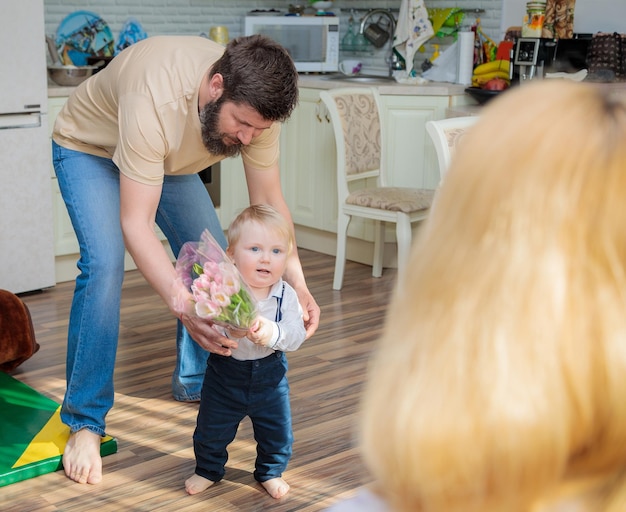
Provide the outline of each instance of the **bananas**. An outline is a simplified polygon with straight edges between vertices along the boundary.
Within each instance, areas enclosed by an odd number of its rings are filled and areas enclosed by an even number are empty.
[[[498,71],[505,72],[508,77],[510,66],[510,62],[507,60],[496,60],[481,64],[474,68],[473,75],[482,75],[488,73],[492,73]]]
[[[472,86],[477,87],[481,87],[487,83],[490,80],[494,78],[500,78],[509,82],[509,78],[510,62],[507,60],[495,60],[493,61],[478,65],[473,71],[472,82]]]

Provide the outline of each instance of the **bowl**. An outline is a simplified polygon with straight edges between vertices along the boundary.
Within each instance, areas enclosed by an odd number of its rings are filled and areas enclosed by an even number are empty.
[[[468,94],[474,99],[481,105],[486,103],[494,98],[506,90],[490,90],[484,89],[477,87],[469,87],[464,90]]]
[[[328,9],[332,7],[333,3],[332,1],[315,1],[317,2],[312,2],[311,5],[318,12],[324,12]]]
[[[62,65],[58,64],[56,65],[48,65],[48,73],[51,80],[58,85],[65,86],[76,86],[78,85],[91,76],[96,68],[96,66],[82,66]]]

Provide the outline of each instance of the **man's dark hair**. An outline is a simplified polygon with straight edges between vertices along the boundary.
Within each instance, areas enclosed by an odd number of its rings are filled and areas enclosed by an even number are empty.
[[[211,68],[210,77],[219,72],[223,78],[223,99],[238,104],[247,104],[254,108],[265,120],[282,122],[289,118],[298,101],[298,74],[291,58],[284,47],[262,34],[235,38],[227,46],[223,55]]]

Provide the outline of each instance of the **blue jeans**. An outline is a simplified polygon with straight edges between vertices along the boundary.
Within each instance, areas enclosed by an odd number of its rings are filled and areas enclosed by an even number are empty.
[[[62,421],[74,432],[84,428],[101,435],[105,433],[105,418],[113,403],[114,393],[113,376],[119,330],[121,292],[124,273],[124,245],[119,216],[120,200],[119,171],[111,159],[94,156],[64,148],[52,142],[52,155],[59,186],[75,231],[80,249],[76,282],[69,320],[66,375],[67,387],[61,411]],[[202,231],[208,228],[219,243],[225,246],[226,241],[210,197],[198,175],[165,177],[156,222],[166,236],[175,256],[184,242],[198,240]],[[179,400],[197,400],[200,396],[208,353],[194,342],[179,322],[177,333],[177,361],[172,380],[173,396]]]
[[[208,361],[194,437],[194,450],[196,458],[196,474],[215,482],[223,478],[228,457],[227,447],[234,439],[240,422],[247,416],[251,418],[257,449],[254,477],[257,481],[262,482],[281,476],[291,456],[293,439],[289,395],[289,386],[286,375],[287,369],[287,359],[281,351],[259,360],[239,361],[229,357],[212,354]]]

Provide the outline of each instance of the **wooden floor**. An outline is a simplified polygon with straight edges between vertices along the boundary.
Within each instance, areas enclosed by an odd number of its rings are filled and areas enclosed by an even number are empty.
[[[104,481],[96,486],[71,483],[60,471],[0,488],[0,508],[3,512],[148,511],[312,511],[323,510],[341,498],[350,496],[369,479],[360,459],[355,441],[355,416],[372,343],[379,334],[396,275],[395,269],[385,269],[383,278],[371,278],[371,267],[348,262],[344,286],[341,292],[331,290],[334,258],[302,249],[301,256],[309,286],[322,310],[321,325],[316,334],[297,351],[288,355],[295,440],[293,457],[284,478],[291,484],[290,494],[278,501],[268,496],[252,477],[255,448],[249,421],[242,423],[237,438],[229,449],[230,456],[224,480],[201,494],[189,497],[184,491],[183,482],[194,470],[192,439],[198,404],[182,404],[171,399],[170,381],[175,359],[175,323],[166,308],[137,271],[128,272],[124,284],[119,348],[115,379],[116,385],[115,407],[109,412],[107,430],[118,440],[118,453],[104,457]],[[30,309],[41,350],[19,368],[13,376],[60,403],[64,392],[65,340],[73,283],[63,283],[50,290],[22,297]]]

